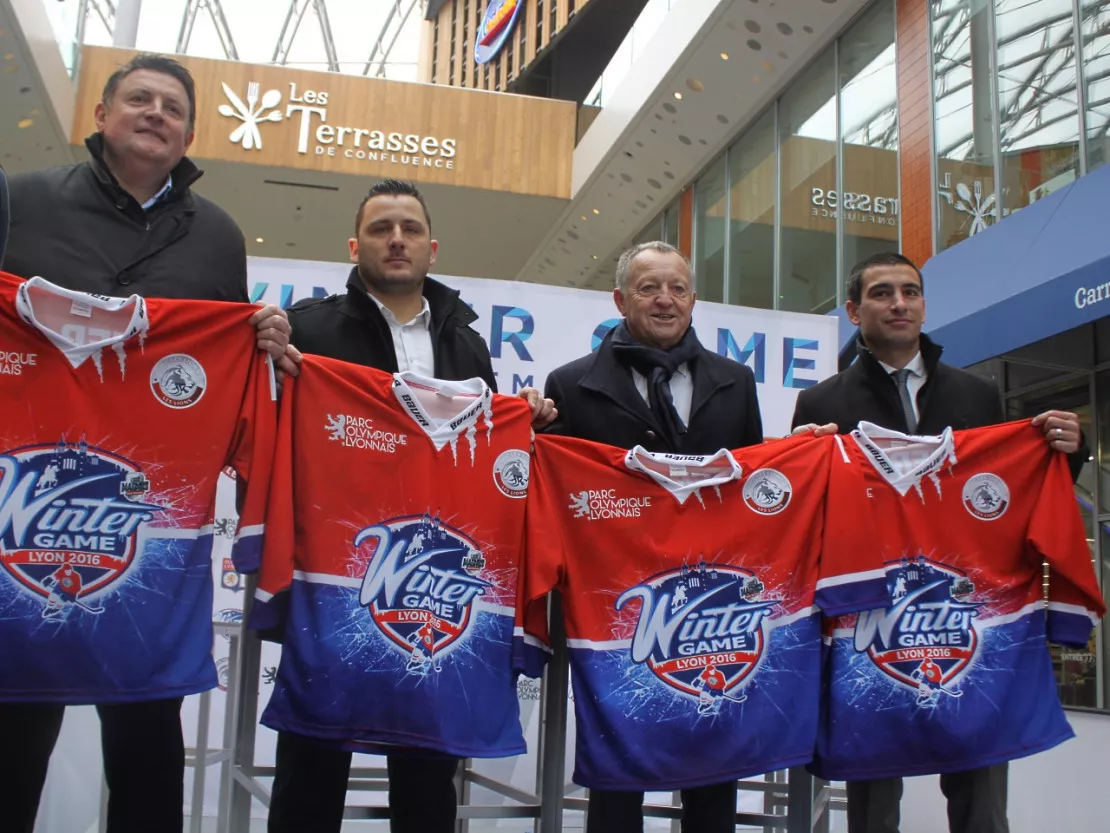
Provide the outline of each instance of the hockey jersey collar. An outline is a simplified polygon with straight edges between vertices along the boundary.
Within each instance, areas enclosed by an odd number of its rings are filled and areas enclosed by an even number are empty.
[[[125,298],[114,298],[73,291],[58,286],[40,277],[34,277],[21,284],[17,292],[15,304],[16,310],[21,319],[41,333],[58,348],[74,368],[80,367],[87,359],[92,358],[99,375],[103,378],[101,355],[103,349],[109,347],[117,354],[122,374],[126,372],[125,342],[138,335],[141,346],[150,325],[145,300],[136,295]],[[91,314],[92,308],[114,313],[131,307],[132,313],[126,328],[119,334],[81,344],[43,324],[36,315],[32,298],[32,289],[70,300],[72,313],[80,315]]]
[[[743,469],[727,449],[722,449],[711,455],[686,455],[650,452],[638,445],[625,454],[624,463],[628,469],[644,474],[670,493],[682,505],[692,493],[704,505],[700,489],[712,487],[720,500],[719,486],[741,478]]]
[[[928,476],[940,493],[938,474],[943,467],[956,463],[955,444],[952,428],[948,428],[939,436],[924,436],[910,435],[883,428],[873,423],[861,421],[851,435],[866,457],[882,477],[904,497],[912,487],[923,498],[921,483]]]
[[[484,418],[488,442],[493,430],[492,402],[494,393],[483,380],[476,378],[463,381],[448,381],[433,379],[406,371],[394,374],[393,391],[401,408],[422,430],[438,451],[449,445],[457,460],[457,443],[460,435],[465,435],[468,441],[472,462],[476,445],[477,423]],[[420,400],[422,395],[440,397],[450,400],[459,397],[468,402],[462,410],[452,415],[441,417],[433,416]]]

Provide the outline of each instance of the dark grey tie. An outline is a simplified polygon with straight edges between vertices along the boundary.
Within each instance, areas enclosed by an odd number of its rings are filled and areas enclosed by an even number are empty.
[[[895,378],[902,409],[906,423],[908,433],[915,433],[917,429],[917,419],[914,412],[913,403],[908,387],[908,379],[912,372],[909,368],[901,368],[892,374]]]

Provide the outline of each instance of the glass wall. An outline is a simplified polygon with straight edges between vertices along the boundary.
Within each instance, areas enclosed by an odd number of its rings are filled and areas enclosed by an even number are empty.
[[[727,303],[758,308],[774,308],[774,244],[776,172],[774,111],[767,111],[750,129],[743,140],[728,150],[729,186],[729,255],[727,285]]]
[[[837,306],[837,225],[834,213],[832,222],[815,223],[812,210],[814,194],[837,192],[836,73],[834,50],[828,50],[797,79],[778,104],[781,231],[777,262],[779,279],[778,307],[799,312],[826,313]],[[839,211],[839,200],[835,206],[826,206]]]
[[[898,111],[894,35],[895,29],[893,4],[881,3],[870,9],[863,19],[842,39],[839,54],[841,161],[843,173],[843,191],[839,202],[843,212],[842,274],[846,275],[855,264],[874,254],[899,248],[898,226],[900,214],[898,154]]]
[[[898,250],[900,238],[894,0],[877,0],[842,36],[823,51],[722,155],[711,161],[694,183],[692,258],[699,299],[756,307],[825,314],[843,302],[843,283],[853,264],[875,252]],[[676,244],[679,232],[679,197],[664,212],[664,239]]]
[[[724,300],[725,250],[726,224],[726,157],[719,157],[706,171],[695,186],[694,239],[694,264],[695,286],[698,298],[705,301],[720,302]]]
[[[930,16],[932,41],[936,163],[937,249],[947,248],[1064,186],[1105,161],[1110,153],[1107,137],[1110,110],[1110,0],[930,0]]]

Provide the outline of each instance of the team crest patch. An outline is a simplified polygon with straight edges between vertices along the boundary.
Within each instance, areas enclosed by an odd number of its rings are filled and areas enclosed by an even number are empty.
[[[154,366],[151,372],[150,381],[151,390],[158,401],[171,408],[180,409],[188,408],[200,401],[206,391],[207,379],[203,366],[192,357],[186,354],[171,354],[160,359]]]
[[[973,476],[966,482],[962,494],[963,503],[968,512],[980,520],[991,521],[1001,517],[1006,511],[1010,502],[1010,493],[1007,485],[1001,478],[992,473],[981,473]]]
[[[509,449],[499,454],[494,463],[493,470],[494,481],[499,491],[510,498],[525,498],[527,494],[530,466],[529,456],[527,452],[517,449]]]
[[[757,667],[765,651],[767,621],[777,600],[765,598],[763,582],[750,570],[701,562],[695,567],[668,571],[625,591],[614,604],[618,611],[635,599],[641,604],[631,648],[633,662],[646,664],[661,682],[692,699],[699,715],[718,714],[724,702],[743,703],[747,696],[738,689]]]
[[[776,470],[767,468],[754,471],[746,481],[743,490],[743,499],[748,507],[759,514],[770,515],[783,511],[789,503],[792,492],[790,481],[782,474]]]
[[[465,638],[476,618],[474,606],[479,597],[495,585],[483,578],[487,562],[479,546],[463,533],[441,522],[439,518],[426,515],[421,517],[401,517],[364,529],[355,536],[354,547],[370,547],[371,556],[360,592],[360,603],[367,607],[376,625],[401,653],[408,655],[407,672],[420,674],[442,670],[442,659]]]
[[[893,602],[890,608],[868,611],[859,615],[855,633],[855,650],[867,653],[880,669],[905,688],[915,693],[918,705],[934,705],[944,696],[958,698],[963,694],[956,686],[977,657],[980,641],[974,620],[982,603],[973,601],[976,586],[965,574],[947,565],[919,556],[916,560],[904,559],[887,572],[887,582]]]
[[[96,615],[104,611],[101,601],[104,593],[123,580],[134,563],[138,527],[164,508],[144,500],[151,484],[136,464],[116,455],[88,445],[85,440],[69,444],[64,438],[55,445],[29,446],[0,455],[0,564],[26,591],[46,601],[41,615],[47,619],[65,619],[74,609]]]

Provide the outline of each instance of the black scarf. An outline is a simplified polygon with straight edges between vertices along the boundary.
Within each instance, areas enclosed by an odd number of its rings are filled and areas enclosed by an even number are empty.
[[[614,330],[611,342],[613,353],[618,362],[641,373],[648,380],[649,402],[650,409],[664,431],[669,448],[679,451],[681,437],[686,433],[687,427],[675,410],[669,384],[671,378],[681,364],[688,363],[692,372],[692,364],[702,349],[693,327],[689,327],[678,344],[667,350],[646,346],[635,340],[629,331],[626,322],[622,320]]]

